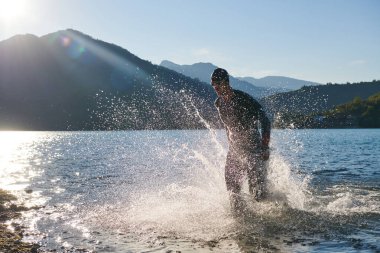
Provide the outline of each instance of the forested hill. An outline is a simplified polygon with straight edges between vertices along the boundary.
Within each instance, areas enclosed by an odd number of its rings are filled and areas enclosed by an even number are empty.
[[[217,114],[213,105],[215,94],[211,86],[141,59],[119,46],[94,39],[80,32],[70,29],[38,37],[31,35],[18,35],[0,43],[0,129],[47,130],[82,130],[105,129],[167,129],[204,128],[203,118],[211,124],[218,124]]]
[[[359,97],[355,97],[353,101],[337,106],[332,109],[322,113],[305,115],[297,114],[278,114],[273,122],[274,127],[279,128],[380,128],[380,91],[367,99],[363,100]]]
[[[357,96],[352,102],[340,105],[329,111],[324,114],[324,118],[323,123],[329,127],[339,125],[334,123],[339,120],[340,126],[351,126],[367,128],[380,128],[380,91],[367,99],[363,100]],[[332,123],[329,125],[325,123]]]
[[[364,100],[370,96],[380,91],[380,80],[376,80],[369,82],[338,84],[332,84],[313,86],[305,86],[298,90],[284,93],[280,93],[275,95],[264,98],[262,101],[268,111],[274,114],[279,112],[284,114],[301,114],[305,115],[313,113],[323,112],[333,108],[336,106],[352,101],[355,97],[359,97]]]

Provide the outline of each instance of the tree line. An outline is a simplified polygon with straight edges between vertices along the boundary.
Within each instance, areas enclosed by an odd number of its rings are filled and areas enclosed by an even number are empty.
[[[307,114],[293,113],[277,113],[274,118],[274,127],[279,128],[380,128],[380,91],[365,99],[358,96],[351,101],[347,103],[336,106],[332,109],[323,112]]]

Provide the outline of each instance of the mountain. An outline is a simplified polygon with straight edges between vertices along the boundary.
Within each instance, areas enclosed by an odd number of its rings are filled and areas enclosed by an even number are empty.
[[[160,66],[162,66],[175,71],[184,75],[188,76],[192,78],[196,78],[203,82],[208,83],[210,83],[210,79],[212,72],[218,67],[210,63],[197,63],[190,65],[179,65],[167,60],[165,60],[160,63]]]
[[[339,105],[352,101],[355,97],[359,97],[362,99],[366,99],[372,95],[380,91],[380,81],[374,81],[349,84],[333,84],[313,86],[305,86],[298,90],[289,92],[281,93],[264,98],[262,102],[269,111],[274,115],[287,115],[291,114],[294,115],[299,114],[304,115],[320,113],[331,109]]]
[[[18,35],[0,42],[0,129],[45,130],[91,130],[114,129],[164,129],[205,128],[204,120],[213,125],[219,125],[217,114],[213,104],[216,95],[210,86],[201,82],[141,59],[119,46],[95,39],[78,31],[70,29],[39,37],[32,35]]]
[[[210,79],[212,72],[218,67],[210,63],[197,63],[190,65],[179,65],[169,61],[165,60],[160,63],[160,66],[170,69],[187,76],[192,78],[197,79],[210,85]],[[260,98],[274,94],[285,90],[282,89],[257,87],[248,82],[240,80],[230,75],[230,83],[233,88],[244,91],[245,92],[256,98]]]
[[[96,39],[77,31],[69,29],[39,37],[32,35],[18,35],[0,42],[0,129],[41,130],[101,130],[124,129],[194,129],[221,126],[216,109],[213,104],[216,96],[210,84],[191,77],[162,66],[155,65],[136,56],[119,46]],[[359,95],[363,100],[380,90],[380,81],[353,84],[305,86],[298,90],[266,97],[261,100],[274,116],[279,113],[301,113],[305,114],[327,110],[337,105],[348,102]],[[266,89],[256,87],[251,84],[232,77],[232,85],[256,96],[263,95]],[[203,71],[203,77],[208,79],[215,66],[211,64],[196,64]]]
[[[300,80],[292,78],[287,77],[275,76],[270,76],[258,79],[251,77],[235,77],[231,76],[230,79],[231,85],[235,88],[244,91],[257,98],[261,98],[267,96],[273,95],[277,93],[290,91],[298,89],[304,86],[319,85],[318,83]],[[218,67],[210,63],[197,63],[190,65],[179,65],[167,60],[163,60],[159,65],[190,77],[195,78],[207,83],[210,83],[210,77],[213,71],[213,70]]]
[[[288,91],[292,90],[296,90],[302,88],[303,86],[307,86],[322,85],[318,83],[306,81],[292,78],[280,76],[269,76],[262,78],[258,79],[251,77],[238,77],[238,79],[248,82],[256,86],[261,87],[274,88],[288,90]]]

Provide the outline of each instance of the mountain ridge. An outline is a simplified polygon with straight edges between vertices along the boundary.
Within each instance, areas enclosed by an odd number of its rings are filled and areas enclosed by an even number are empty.
[[[197,79],[210,85],[210,78],[213,71],[218,67],[211,63],[197,63],[190,65],[179,65],[173,62],[165,60],[160,63],[160,66],[162,66],[195,79]],[[279,91],[277,90],[271,90],[264,88],[255,86],[248,82],[240,80],[230,75],[230,83],[233,88],[243,91],[247,93],[256,98],[261,98],[265,96],[271,95]]]
[[[238,77],[238,79],[247,81],[259,87],[267,87],[280,88],[290,90],[296,90],[301,88],[304,86],[312,86],[321,85],[320,83],[303,80],[289,77],[281,76],[267,76],[265,77],[260,78],[246,77]]]
[[[250,93],[248,88],[248,93],[253,96],[261,98],[261,97],[266,96],[272,95],[279,92],[283,92],[298,89],[304,86],[322,85],[318,83],[288,77],[278,76],[269,76],[257,79],[252,77],[237,77],[231,76],[231,82],[232,86],[236,86],[242,90],[247,91],[247,87],[250,87],[248,84],[251,84],[251,90],[253,89],[254,93]],[[210,77],[212,72],[217,66],[211,63],[205,63],[201,62],[188,65],[189,64],[181,65],[177,64],[168,60],[163,60],[160,65],[174,70],[178,72],[193,78],[197,78],[202,81],[209,83],[210,81]],[[242,81],[243,83],[239,82]]]

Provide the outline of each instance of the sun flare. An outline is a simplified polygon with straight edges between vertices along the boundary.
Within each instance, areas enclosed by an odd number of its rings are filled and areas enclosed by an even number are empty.
[[[0,18],[1,20],[10,21],[25,16],[27,7],[27,1],[25,0],[0,0]]]

